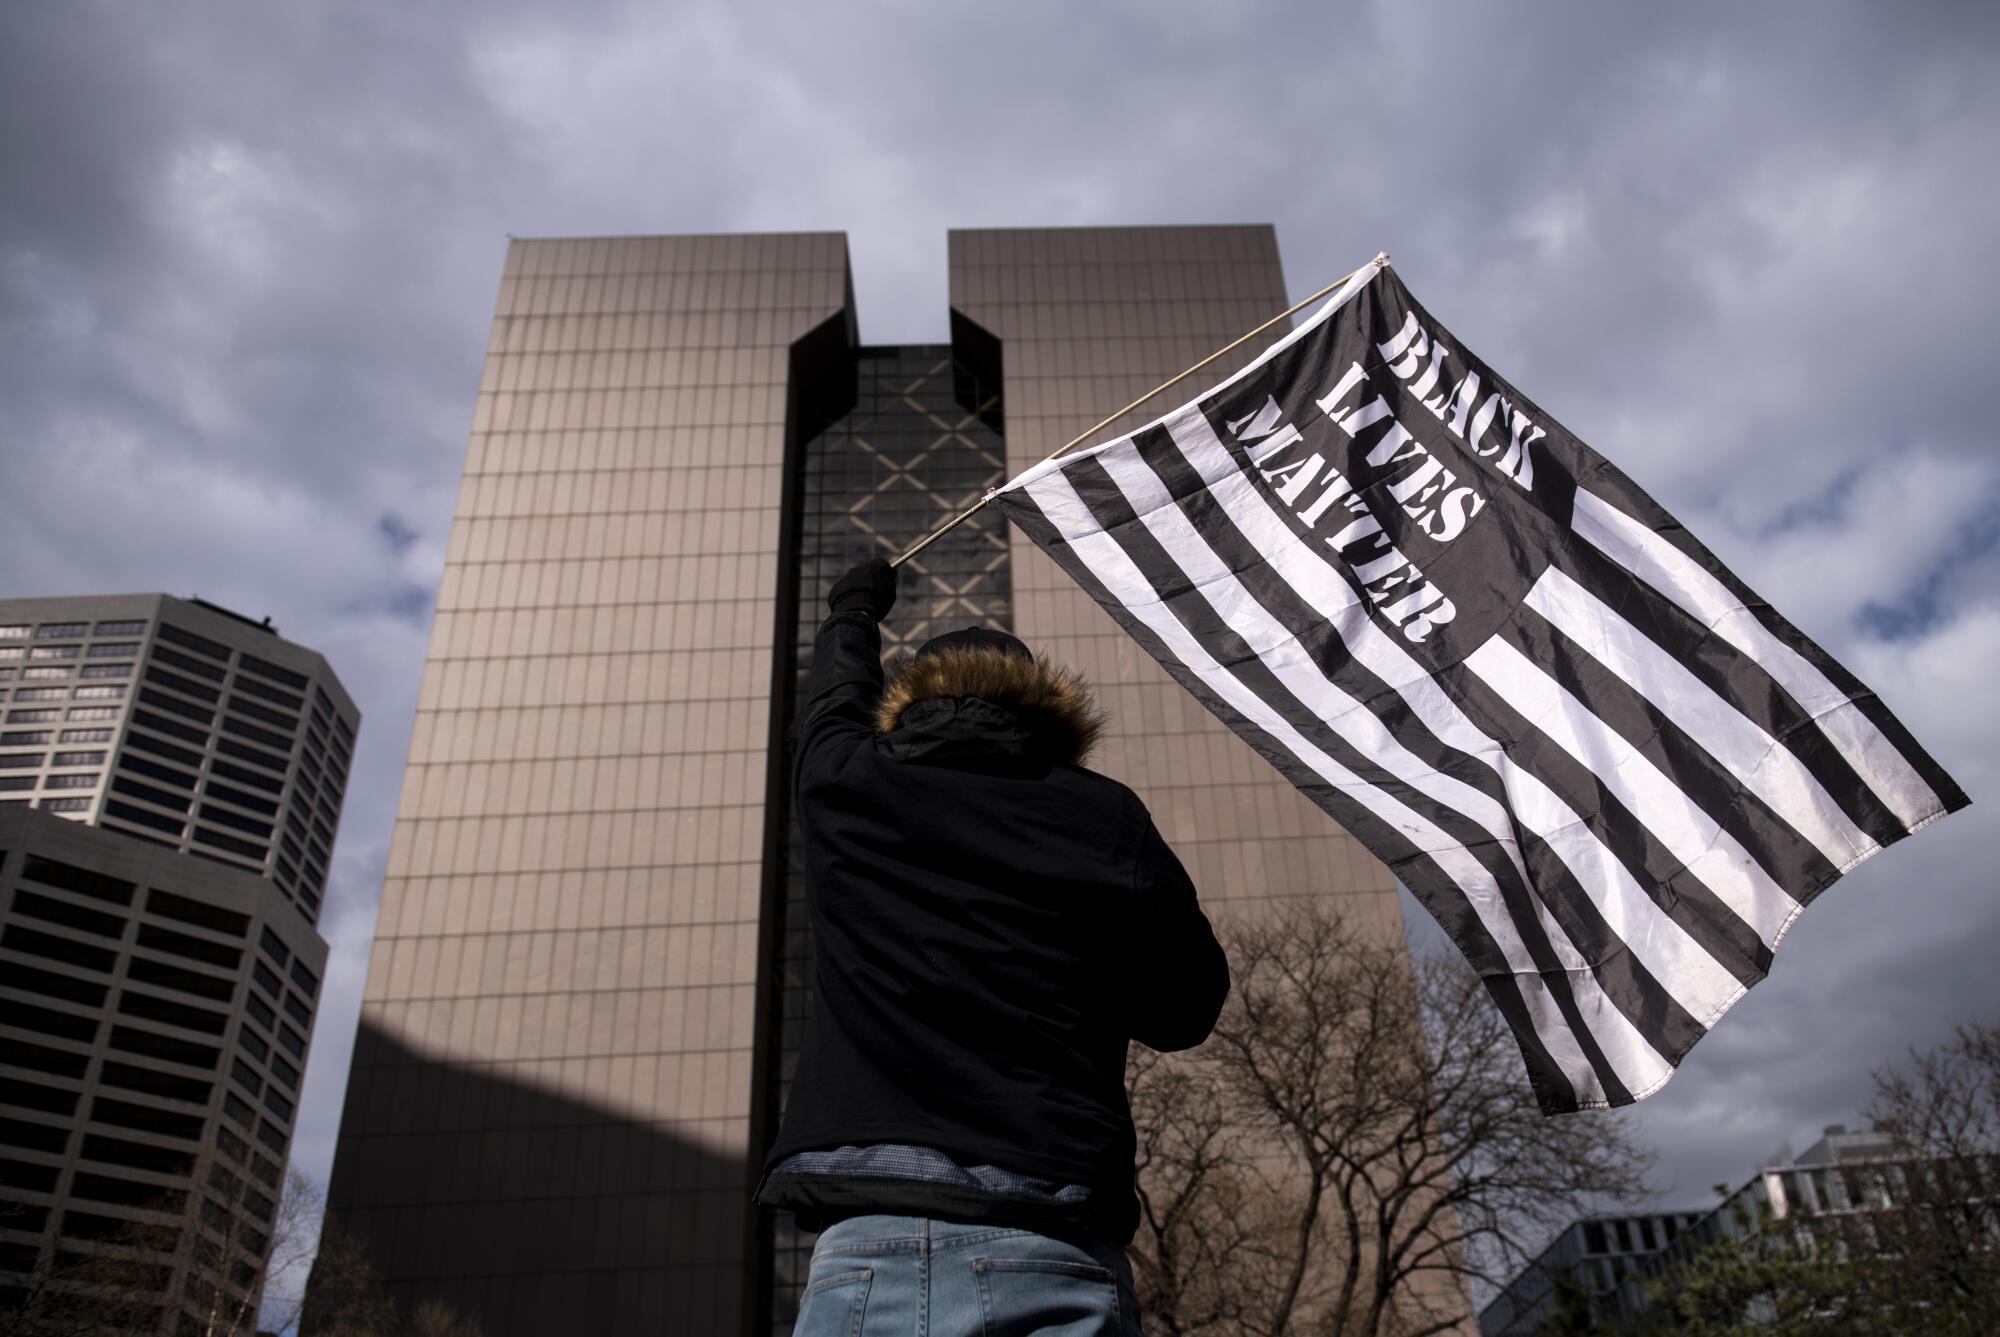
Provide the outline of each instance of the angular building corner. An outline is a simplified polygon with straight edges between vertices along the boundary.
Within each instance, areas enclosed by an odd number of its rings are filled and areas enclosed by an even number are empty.
[[[223,1312],[254,1317],[265,1265],[284,1225],[279,1206],[328,945],[316,931],[360,715],[324,658],[216,605],[156,595],[0,600],[0,1080],[0,1310],[27,1324],[91,1320],[107,1331],[179,1332]]]
[[[785,733],[827,584],[855,559],[899,551],[1009,476],[1287,305],[1273,229],[1228,226],[952,231],[949,344],[861,345],[844,236],[833,233],[528,240],[509,247],[423,681],[330,1192],[330,1208],[401,1299],[439,1298],[490,1334],[786,1331],[812,1243],[785,1220],[759,1220],[749,1200],[805,1024],[809,944],[785,798]],[[1235,914],[1282,897],[1341,895],[1351,921],[1401,937],[1390,874],[1205,712],[1024,539],[986,510],[910,563],[884,639],[891,653],[968,622],[1004,626],[1094,679],[1114,722],[1097,764],[1141,793],[1213,908]]]

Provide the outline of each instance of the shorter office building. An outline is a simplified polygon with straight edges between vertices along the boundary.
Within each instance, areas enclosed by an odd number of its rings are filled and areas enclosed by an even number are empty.
[[[161,1322],[140,1329],[167,1333],[210,1309],[217,1280],[253,1303],[271,1243],[327,946],[311,926],[264,878],[200,862],[31,810],[0,810],[0,1201],[0,1289],[80,1277],[94,1290],[110,1275],[156,1278]],[[132,1273],[87,1264],[105,1250],[136,1265]]]
[[[217,1312],[253,1315],[272,1248],[327,948],[315,927],[359,715],[322,658],[227,610],[161,595],[0,601],[0,848],[0,1324],[74,1319],[77,1331],[204,1332]]]
[[[1820,1140],[1786,1163],[1770,1165],[1747,1180],[1691,1226],[1662,1260],[1664,1266],[1684,1261],[1708,1245],[1726,1238],[1748,1240],[1768,1230],[1773,1223],[1802,1218],[1837,1219],[1894,1206],[1901,1175],[1912,1159],[1890,1139],[1870,1130],[1849,1131],[1845,1125],[1827,1125]]]
[[[1657,1272],[1657,1261],[1704,1212],[1670,1211],[1640,1214],[1591,1216],[1572,1223],[1480,1312],[1481,1337],[1533,1337],[1552,1316],[1565,1298],[1586,1305],[1597,1324],[1610,1332],[1637,1316],[1646,1306],[1645,1282]]]
[[[264,875],[312,921],[319,917],[360,714],[321,655],[280,638],[275,629],[203,601],[147,594],[0,601],[0,700],[6,708],[0,733],[0,807],[30,806],[226,866]]]
[[[1825,1127],[1821,1138],[1797,1156],[1765,1166],[1703,1211],[1632,1217],[1593,1217],[1573,1223],[1481,1311],[1481,1337],[1530,1337],[1565,1298],[1586,1305],[1595,1325],[1610,1332],[1639,1318],[1650,1305],[1649,1283],[1721,1240],[1751,1241],[1781,1223],[1804,1219],[1826,1223],[1828,1240],[1844,1242],[1866,1235],[1840,1228],[1844,1222],[1898,1205],[1904,1176],[1916,1162],[1883,1134],[1836,1124]],[[1746,1321],[1768,1321],[1769,1307],[1753,1301]]]

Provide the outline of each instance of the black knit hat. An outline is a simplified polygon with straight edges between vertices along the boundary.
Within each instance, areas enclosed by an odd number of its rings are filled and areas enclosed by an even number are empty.
[[[1007,633],[980,627],[968,627],[962,630],[944,633],[929,640],[917,650],[916,657],[920,658],[949,650],[996,650],[1004,654],[1025,660],[1033,660],[1033,654],[1022,641]]]

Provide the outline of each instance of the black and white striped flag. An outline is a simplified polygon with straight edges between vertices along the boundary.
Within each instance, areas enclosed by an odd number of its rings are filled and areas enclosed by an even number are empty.
[[[1968,801],[1872,693],[1757,597],[1632,482],[1464,350],[1408,293],[1382,259],[1355,274],[1317,315],[1219,388],[1127,437],[1029,469],[991,497],[1203,703],[1392,867],[1469,957],[1514,1028],[1546,1112],[1629,1103],[1661,1088],[1691,1046],[1770,968],[1773,950],[1804,904],[1865,857]]]

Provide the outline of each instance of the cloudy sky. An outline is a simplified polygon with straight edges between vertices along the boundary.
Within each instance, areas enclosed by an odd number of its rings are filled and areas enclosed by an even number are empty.
[[[1977,4],[1600,5],[863,3],[809,6],[352,0],[278,5],[21,0],[0,7],[0,596],[162,589],[219,600],[327,653],[367,715],[325,924],[336,954],[316,1038],[299,1162],[325,1176],[447,528],[506,236],[837,228],[849,233],[864,340],[943,340],[947,227],[1272,221],[1297,296],[1384,249],[1438,319],[1672,509],[1743,577],[1874,686],[1982,805],[1992,796],[2000,655],[2000,469],[1994,401],[2000,222],[2000,10]],[[2000,898],[1978,806],[1852,874],[1795,927],[1772,974],[1634,1117],[1661,1153],[1660,1188],[1685,1202],[1866,1103],[1870,1069],[1974,1016],[2000,1020]]]

